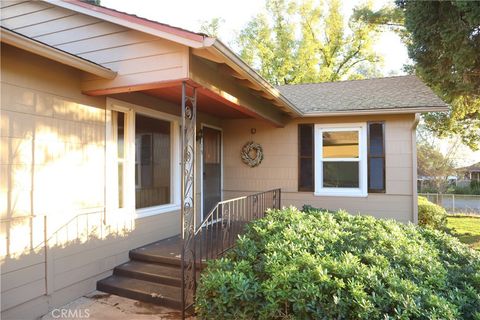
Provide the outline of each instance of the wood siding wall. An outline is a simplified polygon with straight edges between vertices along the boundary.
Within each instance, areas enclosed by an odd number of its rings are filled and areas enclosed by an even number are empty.
[[[31,38],[99,64],[118,72],[117,78],[110,80],[102,79],[93,75],[84,75],[82,83],[82,90],[86,91],[113,88],[129,87],[139,84],[163,82],[186,78],[188,74],[188,48],[184,46],[118,25],[69,10],[54,6],[41,1],[14,2],[10,1],[1,1],[1,24],[5,27]]]
[[[413,115],[334,117],[296,119],[283,128],[275,128],[261,121],[244,119],[224,121],[224,159],[225,163],[224,178],[224,194],[226,199],[250,193],[276,188],[282,188],[282,206],[294,205],[300,208],[305,204],[335,210],[342,208],[352,213],[362,213],[384,218],[392,218],[402,221],[413,221],[413,197],[414,193],[412,179],[412,127],[414,119]],[[386,162],[386,194],[369,194],[366,198],[350,197],[336,197],[314,196],[312,192],[298,192],[298,123],[341,123],[375,121],[385,120]],[[251,140],[259,143],[263,146],[265,158],[261,165],[255,168],[251,168],[242,163],[239,153],[243,144]],[[256,128],[256,134],[251,135],[251,128]]]
[[[128,260],[128,250],[178,233],[180,220],[178,211],[134,220],[125,218],[104,221],[105,155],[105,97],[90,97],[80,93],[81,75],[79,71],[6,45],[1,46],[1,114],[0,208],[1,302],[1,319],[32,319],[47,313],[49,309],[60,306],[95,289],[96,281],[110,274],[113,267]],[[146,106],[151,105],[170,113],[179,108],[154,98],[139,94],[130,94],[131,102]],[[38,216],[34,218],[19,218],[33,215]]]

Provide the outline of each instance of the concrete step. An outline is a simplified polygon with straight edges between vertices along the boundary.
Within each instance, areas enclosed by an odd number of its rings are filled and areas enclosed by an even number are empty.
[[[97,282],[97,290],[137,300],[156,304],[175,309],[181,309],[181,289],[178,287],[132,278],[114,275]]]
[[[164,264],[172,266],[181,267],[181,260],[178,256],[158,254],[152,252],[144,247],[141,248],[135,249],[129,251],[129,258],[132,260],[153,263],[160,264]]]
[[[166,264],[177,266],[181,266],[181,240],[179,236],[176,236],[169,238],[146,245],[136,249],[130,250],[129,255],[130,259],[140,261],[155,263]]]
[[[181,285],[181,270],[178,266],[137,261],[133,260],[116,267],[114,270],[114,275],[132,278],[151,282],[180,287]]]

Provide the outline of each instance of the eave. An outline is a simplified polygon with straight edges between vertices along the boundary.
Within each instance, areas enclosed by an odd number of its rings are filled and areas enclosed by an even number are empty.
[[[8,29],[1,27],[0,39],[2,43],[14,46],[23,50],[31,52],[35,54],[58,62],[106,79],[112,79],[116,77],[116,72],[94,63],[45,44],[35,40],[26,37]]]
[[[408,114],[417,113],[440,112],[444,112],[448,111],[448,107],[440,106],[433,106],[431,107],[421,107],[399,108],[380,109],[362,110],[334,111],[328,112],[306,112],[301,116],[306,117],[322,117],[345,116],[370,115],[377,114]]]

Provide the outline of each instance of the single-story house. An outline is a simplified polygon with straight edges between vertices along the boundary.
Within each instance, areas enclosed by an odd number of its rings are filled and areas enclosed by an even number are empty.
[[[233,226],[262,215],[266,208],[292,205],[301,207],[305,204],[335,210],[341,208],[352,212],[416,223],[417,217],[415,130],[421,113],[447,110],[447,106],[414,75],[344,82],[272,86],[217,39],[107,8],[76,1],[45,0],[41,1],[1,1],[1,157],[0,169],[1,243],[1,319],[34,319],[95,289],[183,308],[194,283],[196,270],[202,266],[195,264],[198,236],[218,231],[222,237],[234,235]]]
[[[480,181],[480,162],[479,162],[472,164],[472,165],[457,169],[458,174],[460,178],[466,180],[467,182],[476,181]]]

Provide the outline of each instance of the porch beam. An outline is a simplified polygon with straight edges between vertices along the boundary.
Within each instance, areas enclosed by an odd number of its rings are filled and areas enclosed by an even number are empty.
[[[113,94],[126,93],[141,91],[155,89],[173,87],[183,84],[181,83],[189,79],[180,79],[175,81],[165,81],[148,83],[133,85],[118,87],[100,89],[90,90],[85,90],[81,92],[85,94],[92,96],[97,96]]]
[[[236,109],[257,118],[265,120],[278,127],[283,127],[288,120],[288,115],[280,110],[272,107],[271,103],[264,100],[263,98],[254,96],[249,89],[239,85],[231,76],[227,76],[221,69],[218,64],[201,58],[191,54],[189,68],[190,73],[189,78],[196,83],[220,98],[229,102],[229,105],[236,105]]]

